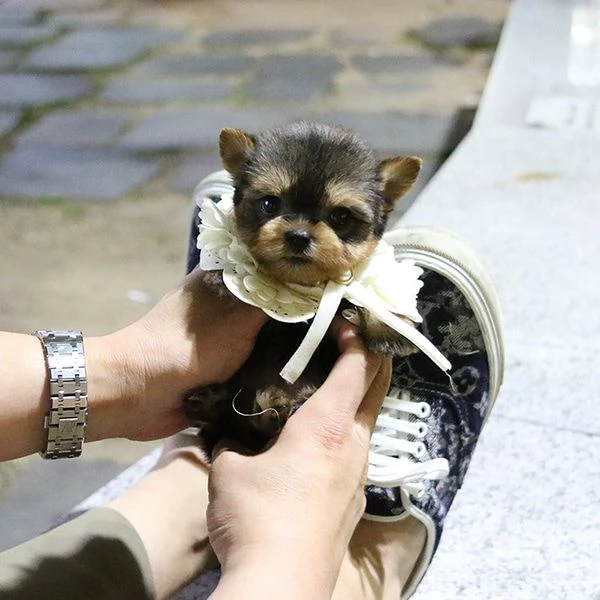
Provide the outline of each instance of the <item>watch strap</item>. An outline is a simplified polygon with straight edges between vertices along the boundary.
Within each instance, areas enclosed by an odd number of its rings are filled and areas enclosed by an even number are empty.
[[[47,438],[44,449],[40,453],[43,458],[51,459],[77,457],[81,455],[88,412],[87,401],[87,382],[82,331],[52,331],[38,330],[33,333],[41,340],[49,374],[50,396],[50,408],[44,420],[44,427],[47,433]]]

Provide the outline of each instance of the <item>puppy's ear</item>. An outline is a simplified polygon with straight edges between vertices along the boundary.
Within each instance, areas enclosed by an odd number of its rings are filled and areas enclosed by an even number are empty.
[[[422,161],[419,157],[409,156],[411,157],[396,157],[383,160],[378,166],[378,173],[382,184],[384,197],[386,204],[386,208],[389,212],[393,209],[394,203],[411,189],[415,182],[421,169]]]
[[[245,163],[255,146],[255,138],[251,135],[239,129],[226,128],[221,131],[219,139],[219,149],[222,162],[225,168],[232,176],[237,177],[243,169]]]

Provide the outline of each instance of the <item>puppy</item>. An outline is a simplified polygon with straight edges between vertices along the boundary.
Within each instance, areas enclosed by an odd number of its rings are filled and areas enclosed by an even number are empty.
[[[223,129],[220,135],[220,154],[224,167],[232,175],[235,189],[233,199],[236,234],[249,250],[260,272],[278,282],[308,286],[323,286],[330,281],[337,281],[370,256],[379,242],[395,202],[408,192],[416,180],[421,167],[421,159],[414,157],[396,157],[378,161],[368,145],[351,132],[341,128],[310,122],[296,122],[253,135],[238,129]],[[271,320],[263,327],[249,360],[229,382],[194,391],[185,400],[186,413],[199,424],[208,450],[223,436],[235,439],[257,452],[277,435],[288,418],[325,380],[338,355],[335,341],[324,339],[301,377],[292,385],[279,377],[280,370],[302,341],[309,324],[290,324]],[[361,308],[360,327],[367,348],[382,355],[407,355],[413,347],[396,332]],[[222,293],[228,293],[219,272],[206,273],[206,280]]]

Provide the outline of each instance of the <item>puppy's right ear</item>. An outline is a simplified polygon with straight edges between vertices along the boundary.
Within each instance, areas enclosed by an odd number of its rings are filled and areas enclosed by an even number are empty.
[[[419,157],[411,156],[406,157],[396,157],[384,160],[379,165],[378,170],[383,188],[383,193],[386,205],[386,210],[391,211],[394,207],[394,203],[409,191],[416,181],[422,165],[422,161]]]
[[[236,177],[241,174],[245,164],[255,146],[256,141],[255,137],[239,129],[226,128],[221,131],[219,139],[219,149],[222,162],[225,168],[232,176]]]

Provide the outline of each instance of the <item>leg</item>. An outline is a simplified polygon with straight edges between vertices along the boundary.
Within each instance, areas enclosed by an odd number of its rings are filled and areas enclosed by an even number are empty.
[[[157,598],[167,598],[199,574],[217,567],[216,559],[209,544],[206,522],[208,467],[196,436],[182,433],[167,440],[162,456],[155,468],[120,497],[111,502],[108,507],[120,513],[128,519],[137,531],[146,549],[154,578]]]

